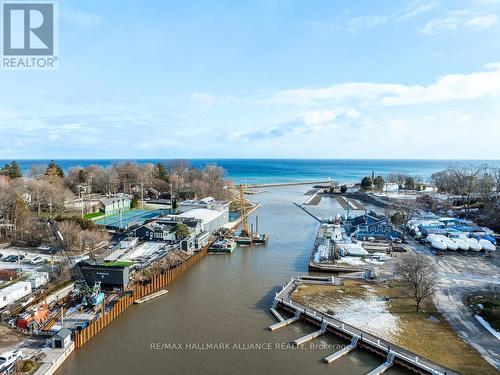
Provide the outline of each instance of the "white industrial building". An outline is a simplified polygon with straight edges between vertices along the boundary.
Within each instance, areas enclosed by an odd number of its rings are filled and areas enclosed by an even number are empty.
[[[202,221],[202,230],[208,233],[212,233],[217,230],[223,227],[229,220],[229,216],[228,212],[213,209],[201,208],[196,208],[182,213],[178,215],[179,217],[190,218]]]
[[[28,295],[31,294],[32,290],[31,283],[26,281],[20,281],[9,285],[1,289],[0,290],[0,308],[2,308],[14,302],[15,302]]]

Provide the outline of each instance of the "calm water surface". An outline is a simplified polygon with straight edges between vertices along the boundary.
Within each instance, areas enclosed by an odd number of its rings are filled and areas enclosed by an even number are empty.
[[[274,294],[292,276],[306,273],[309,255],[317,228],[315,220],[293,205],[292,201],[303,202],[305,187],[275,188],[250,198],[263,202],[257,213],[261,229],[270,232],[270,243],[265,247],[237,248],[232,255],[211,255],[206,257],[170,285],[168,294],[144,304],[133,306],[81,349],[73,353],[57,374],[150,374],[171,372],[178,374],[342,374],[365,374],[384,361],[362,350],[357,350],[331,365],[322,364],[321,359],[335,350],[330,349],[286,350],[185,350],[187,343],[225,343],[242,345],[252,343],[286,344],[316,328],[303,323],[297,323],[272,333],[266,328],[276,320],[268,313]],[[320,216],[330,216],[343,211],[334,200],[324,200],[315,210]],[[183,350],[151,350],[151,343],[175,343],[184,346]],[[317,344],[345,344],[339,339],[329,334],[311,342]],[[391,374],[406,374],[403,369],[391,369]]]

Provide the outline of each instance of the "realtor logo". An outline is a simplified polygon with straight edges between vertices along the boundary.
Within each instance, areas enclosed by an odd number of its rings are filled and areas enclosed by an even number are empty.
[[[49,1],[39,2],[5,1],[1,3],[2,41],[2,57],[1,66],[5,69],[53,69],[57,67],[57,39],[56,16],[57,4]]]

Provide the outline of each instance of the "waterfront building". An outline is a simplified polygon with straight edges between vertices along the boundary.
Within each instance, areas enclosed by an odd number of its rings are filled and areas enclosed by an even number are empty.
[[[131,199],[129,195],[121,194],[113,197],[105,198],[100,199],[100,210],[106,215],[119,214],[117,213],[128,211],[131,209]]]
[[[386,216],[378,215],[371,210],[369,213],[344,220],[343,225],[348,235],[352,237],[356,237],[357,239],[362,240],[371,237],[378,239],[391,240],[395,238],[401,238],[402,234],[399,230],[398,231]]]

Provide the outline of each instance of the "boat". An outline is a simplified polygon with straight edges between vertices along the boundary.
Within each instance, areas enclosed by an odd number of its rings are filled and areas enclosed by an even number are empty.
[[[458,249],[461,250],[465,250],[463,251],[469,250],[469,246],[467,242],[464,240],[460,238],[453,238],[453,241],[458,245]]]
[[[443,235],[439,235],[438,237],[446,246],[448,250],[456,250],[458,249],[458,245],[451,239]]]
[[[236,242],[232,240],[226,239],[222,239],[224,240],[219,240],[215,242],[209,247],[208,252],[213,253],[222,253],[226,254],[228,253],[232,253],[236,247]]]
[[[430,234],[426,237],[426,241],[430,243],[433,248],[440,250],[445,250],[447,247],[445,243],[443,242],[441,238],[434,234]]]
[[[494,245],[489,241],[485,239],[481,239],[478,241],[480,246],[481,246],[483,250],[491,252],[496,250],[496,246]]]
[[[471,250],[475,251],[479,251],[483,248],[482,247],[476,239],[468,238],[467,243],[468,243]]]
[[[447,249],[447,245],[440,239],[436,237],[434,238],[432,238],[430,243],[433,248],[440,250],[445,250]]]

